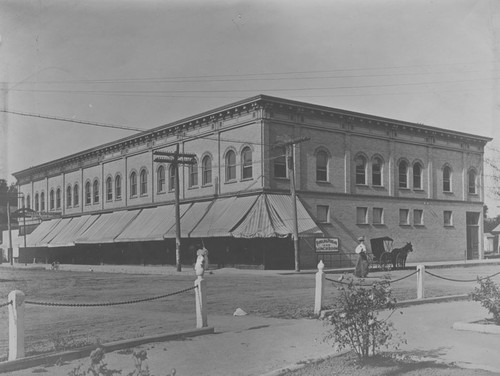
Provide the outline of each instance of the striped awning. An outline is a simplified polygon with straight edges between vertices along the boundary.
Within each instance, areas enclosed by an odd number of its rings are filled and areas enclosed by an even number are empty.
[[[75,245],[74,241],[78,238],[98,219],[99,215],[85,215],[80,217],[68,218],[70,220],[48,244],[48,247],[66,247]]]
[[[40,224],[31,234],[27,235],[26,243],[27,247],[40,247],[47,246],[47,243],[42,240],[47,237],[55,227],[61,220],[60,218],[58,219],[54,219],[40,222]]]
[[[117,236],[124,231],[124,230],[139,213],[141,210],[132,210],[130,211],[120,211],[101,214],[97,220],[80,236],[73,241],[78,244],[112,243]]]
[[[188,237],[206,213],[209,207],[212,203],[212,201],[206,201],[202,202],[198,202],[186,204],[181,204],[180,210],[183,214],[180,221],[181,233],[181,237]],[[165,233],[164,238],[175,238],[176,234],[175,222],[174,225]]]

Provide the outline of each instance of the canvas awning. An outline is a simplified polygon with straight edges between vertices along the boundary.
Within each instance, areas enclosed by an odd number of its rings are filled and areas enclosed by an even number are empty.
[[[99,217],[82,235],[75,239],[75,244],[112,243],[117,236],[126,228],[135,217],[139,214],[140,210],[132,210],[130,211],[120,211],[101,214]]]
[[[202,202],[198,202],[180,205],[180,212],[184,213],[181,217],[180,224],[182,237],[188,237],[189,233],[191,233],[203,217],[212,203],[212,201],[206,201]],[[175,238],[176,234],[175,222],[172,227],[165,233],[164,238]]]
[[[194,229],[188,236],[192,238],[215,237],[227,237],[231,236],[230,230],[243,219],[257,199],[257,196],[248,196],[246,197],[234,197],[219,199],[215,200],[208,210],[208,211]]]
[[[167,205],[156,207],[143,209],[139,215],[116,237],[114,241],[119,242],[148,241],[152,241],[163,240],[165,235],[169,229],[175,226],[175,205]],[[182,216],[189,207],[191,205],[180,205],[180,215]]]
[[[253,238],[284,237],[293,234],[293,212],[291,196],[285,195],[262,194],[258,199],[241,223],[235,226],[231,232],[232,236],[240,238]],[[299,236],[316,236],[323,233],[308,213],[298,198],[297,200],[297,214],[298,230]]]
[[[48,236],[54,228],[61,220],[59,217],[58,219],[54,219],[40,222],[40,224],[31,234],[27,235],[26,243],[27,247],[40,247],[45,246],[48,244],[43,242],[43,239]]]
[[[98,219],[99,215],[85,215],[80,217],[68,218],[70,220],[48,244],[48,247],[66,247],[75,245],[74,241],[78,238]]]

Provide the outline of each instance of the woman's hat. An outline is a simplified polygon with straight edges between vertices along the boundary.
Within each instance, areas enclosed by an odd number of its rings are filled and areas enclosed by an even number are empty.
[[[357,240],[360,241],[364,241],[365,240],[363,236],[360,237],[359,236]]]

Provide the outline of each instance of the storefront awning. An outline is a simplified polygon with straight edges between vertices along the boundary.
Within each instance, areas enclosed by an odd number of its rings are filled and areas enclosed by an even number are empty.
[[[135,217],[139,214],[140,210],[132,210],[130,211],[120,211],[101,214],[99,217],[82,235],[75,239],[75,244],[112,243],[117,236],[126,228]]]
[[[48,247],[66,247],[75,245],[74,241],[78,238],[98,219],[99,215],[85,215],[80,217],[68,218],[70,220],[48,244]]]
[[[293,234],[293,213],[291,196],[283,195],[266,195],[262,194],[258,199],[241,223],[235,226],[231,232],[231,236],[239,238],[257,238],[280,237],[285,237]],[[316,235],[323,233],[308,213],[298,198],[297,198],[297,216],[299,236]]]
[[[48,244],[43,242],[43,239],[48,236],[54,228],[61,220],[60,218],[58,219],[54,219],[40,222],[40,224],[31,234],[27,235],[26,243],[27,247],[40,247],[45,246]]]
[[[154,241],[163,240],[165,235],[170,228],[175,225],[175,205],[167,205],[163,206],[143,209],[139,215],[126,227],[124,231],[115,238],[114,242]],[[180,215],[182,216],[189,207],[191,205],[180,205]]]
[[[257,196],[248,196],[246,197],[234,197],[215,200],[213,204],[209,207],[208,211],[194,229],[188,236],[192,238],[215,237],[227,237],[231,236],[230,230],[243,219],[257,199]]]
[[[180,212],[184,213],[181,217],[180,223],[181,231],[181,237],[186,237],[190,234],[200,221],[206,213],[209,207],[212,203],[212,201],[207,201],[203,202],[198,202],[187,204],[181,204],[180,208]],[[165,234],[163,238],[175,238],[176,234],[175,221],[173,225]]]

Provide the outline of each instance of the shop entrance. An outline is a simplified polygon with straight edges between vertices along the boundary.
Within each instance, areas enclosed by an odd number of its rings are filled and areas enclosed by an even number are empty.
[[[466,228],[467,256],[467,260],[479,259],[479,223],[480,213],[472,212],[466,212],[466,222],[467,230]]]

